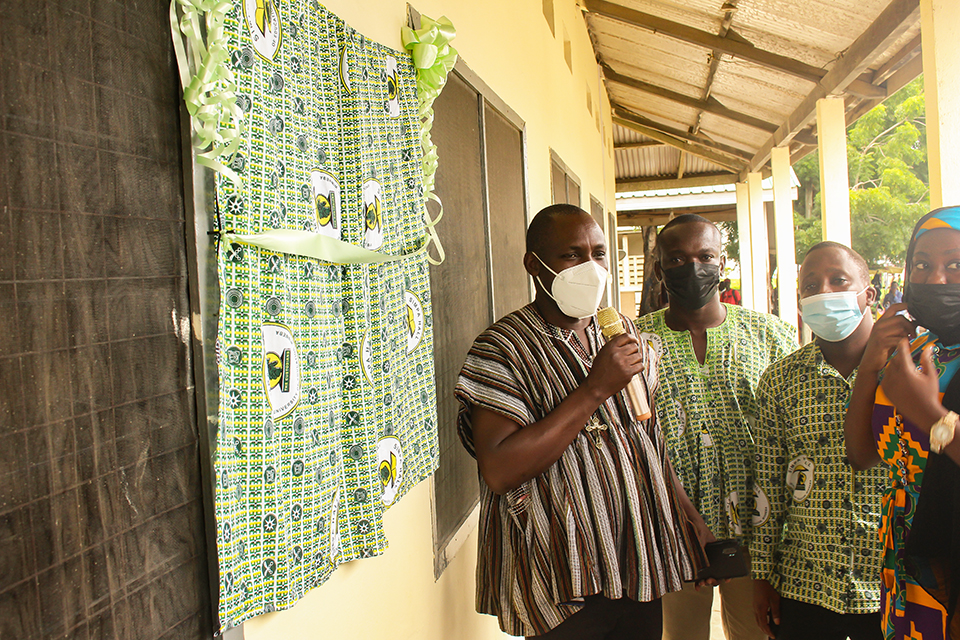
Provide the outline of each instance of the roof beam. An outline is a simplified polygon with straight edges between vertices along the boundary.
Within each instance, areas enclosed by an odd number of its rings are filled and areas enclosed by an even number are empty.
[[[679,129],[667,126],[624,108],[614,102],[613,107],[613,121],[616,123],[668,144],[719,163],[728,168],[734,168],[731,162],[737,167],[744,165],[749,159],[747,152],[721,143],[712,142]],[[698,149],[708,152],[717,156],[723,163],[698,152]]]
[[[759,49],[731,30],[726,38],[656,16],[638,11],[604,0],[583,0],[583,4],[589,12],[604,16],[669,37],[756,63],[776,71],[792,75],[814,83],[819,81],[827,72],[822,69],[791,58]]]
[[[872,81],[875,85],[880,82],[886,82],[891,75],[899,68],[898,65],[907,58],[922,53],[922,36],[919,34],[872,74]]]
[[[815,118],[817,100],[841,92],[866,69],[877,50],[886,47],[919,19],[919,0],[892,0],[876,20],[862,33],[787,119],[759,150],[749,162],[750,169],[755,171],[762,167],[769,159],[772,148],[790,141],[796,133]]]
[[[680,150],[686,150],[700,157],[715,163],[733,172],[740,173],[746,169],[746,159],[734,160],[727,156],[713,151],[708,148],[700,147],[682,139],[653,128],[628,120],[613,116],[613,122],[620,125],[661,141]]]
[[[922,72],[922,55],[917,55],[891,75],[883,85],[887,96],[892,95],[919,76]],[[845,115],[848,126],[860,118],[877,105],[883,102],[883,98],[863,101]]]
[[[663,226],[679,214],[693,212],[693,208],[678,208],[669,213],[652,213],[648,211],[624,212],[617,212],[617,227],[642,226]],[[698,214],[713,222],[730,221],[736,221],[736,208],[731,208],[720,209],[712,208],[708,210],[700,210]]]
[[[652,191],[673,188],[680,188],[701,187],[733,184],[739,180],[739,175],[734,173],[713,173],[690,176],[679,179],[658,177],[650,178],[639,178],[627,180],[617,180],[616,187],[616,193],[626,193],[644,191]]]
[[[681,104],[765,131],[773,133],[777,129],[777,125],[727,108],[714,98],[710,97],[704,100],[692,97],[622,74],[603,64],[602,68],[606,79],[614,83],[626,86]]]
[[[668,146],[662,142],[654,140],[646,140],[646,141],[614,143],[614,150],[622,150]]]

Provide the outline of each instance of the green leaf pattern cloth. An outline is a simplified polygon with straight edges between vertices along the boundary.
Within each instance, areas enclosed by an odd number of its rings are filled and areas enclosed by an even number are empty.
[[[775,316],[746,309],[740,306],[724,304],[727,316],[719,326],[707,328],[707,348],[703,365],[697,361],[689,330],[675,331],[667,326],[664,309],[635,320],[639,335],[654,349],[659,386],[654,399],[654,406],[672,464],[686,492],[712,532],[719,539],[735,537],[749,539],[754,507],[753,482],[755,448],[752,430],[757,414],[755,391],[760,377],[767,367],[797,348],[796,330]]]
[[[438,457],[429,274],[424,253],[384,264],[346,266],[236,243],[223,243],[219,255],[221,303],[217,349],[220,381],[219,429],[216,456],[216,510],[220,584],[219,616],[224,630],[258,614],[291,607],[307,590],[324,582],[341,562],[381,554],[387,545],[382,526],[383,511],[436,469]],[[237,81],[237,102],[246,117],[242,143],[230,166],[242,177],[242,189],[218,175],[216,195],[220,228],[245,235],[281,228],[326,234],[357,246],[393,255],[415,254],[425,238],[416,76],[408,53],[391,50],[362,36],[315,2],[237,1],[225,21],[230,66]]]

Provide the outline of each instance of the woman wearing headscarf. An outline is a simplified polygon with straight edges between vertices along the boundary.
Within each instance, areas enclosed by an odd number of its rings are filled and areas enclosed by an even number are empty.
[[[885,545],[882,579],[883,628],[886,640],[960,638],[960,619],[955,614],[960,576],[960,437],[954,439],[960,406],[960,318],[960,207],[946,207],[930,212],[917,222],[907,251],[904,303],[891,305],[875,325],[862,360],[845,421],[846,452],[853,469],[865,469],[882,462],[890,467],[890,486],[886,489],[882,506],[880,533]]]

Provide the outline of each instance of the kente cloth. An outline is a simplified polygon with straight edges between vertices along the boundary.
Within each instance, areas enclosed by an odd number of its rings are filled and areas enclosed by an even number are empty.
[[[889,484],[883,496],[880,535],[884,545],[884,559],[882,568],[883,628],[886,640],[907,640],[921,636],[926,640],[941,640],[945,637],[946,609],[929,589],[929,585],[940,583],[929,564],[908,553],[907,540],[910,534],[924,482],[929,450],[929,437],[924,431],[903,417],[885,396],[882,387],[878,387],[872,418],[872,426],[881,461],[888,466]],[[932,355],[940,382],[941,396],[960,367],[960,346],[948,348],[936,344]],[[917,337],[911,344],[914,361],[919,363],[922,348],[936,341],[936,337],[928,332]]]
[[[706,329],[707,345],[704,364],[698,363],[689,331],[674,331],[667,326],[664,309],[635,320],[640,336],[651,344],[658,360],[657,373],[659,380],[654,406],[671,461],[686,491],[713,534],[719,539],[748,536],[754,507],[753,478],[755,450],[751,426],[757,415],[755,391],[760,377],[767,367],[797,349],[796,329],[774,316],[725,303],[726,317],[720,325]]]
[[[880,606],[880,566],[883,548],[878,533],[881,497],[887,483],[885,470],[879,466],[854,472],[846,456],[843,423],[857,371],[845,378],[827,361],[815,340],[770,366],[762,376],[757,388],[758,415],[754,431],[756,450],[755,497],[750,554],[753,578],[768,580],[781,597],[813,605],[842,614],[878,613]]]
[[[481,478],[479,548],[477,574],[477,611],[498,616],[501,629],[509,634],[531,636],[545,633],[579,610],[573,599],[599,593],[614,600],[623,597],[647,602],[681,588],[681,581],[691,579],[702,563],[702,552],[677,498],[656,420],[636,422],[629,410],[623,391],[606,400],[592,417],[607,430],[582,430],[554,464],[541,474],[503,495],[494,494]],[[546,323],[533,303],[504,317],[481,334],[470,349],[454,392],[461,406],[457,426],[464,445],[473,455],[472,408],[483,407],[525,427],[547,416],[588,377],[593,355],[602,346],[595,317],[587,329],[587,346],[581,344],[574,332]],[[631,334],[635,334],[630,323],[623,319]]]
[[[436,469],[438,458],[429,275],[423,253],[377,265],[342,265],[238,243],[221,243],[218,259],[221,300],[217,346],[220,398],[215,501],[220,582],[219,616],[224,629],[257,614],[291,607],[307,590],[324,582],[340,563],[381,554],[387,545],[382,524],[383,511]],[[220,229],[246,235],[282,228],[312,232],[390,255],[415,254],[425,235],[416,76],[409,55],[371,42],[314,2],[245,1],[235,3],[225,21],[230,66],[237,82],[237,103],[245,114],[242,143],[230,166],[242,178],[242,188],[219,175],[216,193]]]

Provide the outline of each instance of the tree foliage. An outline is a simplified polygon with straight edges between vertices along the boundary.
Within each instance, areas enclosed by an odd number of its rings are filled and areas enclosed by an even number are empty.
[[[913,225],[929,208],[926,131],[922,76],[919,77],[862,117],[847,130],[847,149],[850,195],[852,246],[873,267],[902,265],[906,248]],[[795,206],[797,262],[801,261],[808,248],[822,239],[819,162],[814,152],[793,166],[801,185],[801,196]],[[807,189],[812,195],[812,207],[806,212]]]

